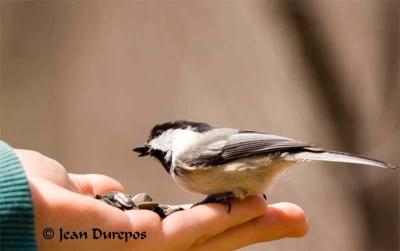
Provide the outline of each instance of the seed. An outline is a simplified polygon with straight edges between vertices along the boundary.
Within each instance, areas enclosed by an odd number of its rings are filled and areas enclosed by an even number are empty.
[[[114,194],[114,199],[115,201],[120,203],[123,206],[128,209],[133,208],[135,205],[131,198],[128,195],[121,192],[118,192]]]

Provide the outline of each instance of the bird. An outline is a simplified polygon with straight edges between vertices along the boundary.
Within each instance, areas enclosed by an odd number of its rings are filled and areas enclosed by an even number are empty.
[[[276,178],[294,164],[307,161],[317,161],[340,162],[366,165],[390,169],[394,169],[398,167],[382,161],[344,152],[325,150],[312,144],[281,136],[253,131],[214,127],[206,123],[178,120],[155,125],[152,129],[146,143],[133,149],[140,157],[151,156],[157,159],[172,178],[175,183],[185,190],[196,193],[206,195],[205,199],[193,205],[194,206],[211,203],[220,203],[228,205],[228,213],[231,209],[231,200],[235,198],[242,199],[250,195],[264,193],[273,183]]]

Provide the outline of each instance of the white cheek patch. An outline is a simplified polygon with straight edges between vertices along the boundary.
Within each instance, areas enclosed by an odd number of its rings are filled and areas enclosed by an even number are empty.
[[[151,148],[159,150],[166,152],[170,150],[171,150],[172,146],[173,137],[171,134],[171,130],[167,130],[162,134],[156,138],[155,138],[149,142],[149,144],[151,147]]]
[[[189,129],[170,129],[164,132],[159,136],[148,143],[153,149],[157,149],[162,151],[167,152],[166,158],[172,158],[173,162],[175,157],[176,156],[188,149],[190,145],[196,142],[196,140],[201,134],[193,131]]]
[[[201,134],[188,129],[178,129],[173,132],[174,134],[174,138],[172,147],[173,155],[177,156],[187,150],[192,145],[196,143]]]

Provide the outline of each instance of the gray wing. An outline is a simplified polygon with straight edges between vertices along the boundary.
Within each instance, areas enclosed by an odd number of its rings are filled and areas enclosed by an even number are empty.
[[[310,144],[279,136],[254,132],[243,131],[230,135],[223,139],[207,144],[204,150],[199,155],[194,158],[183,160],[187,166],[204,166],[221,165],[236,160],[240,158],[247,157],[259,154],[264,154],[278,152],[294,152],[305,149],[303,147],[310,147]]]

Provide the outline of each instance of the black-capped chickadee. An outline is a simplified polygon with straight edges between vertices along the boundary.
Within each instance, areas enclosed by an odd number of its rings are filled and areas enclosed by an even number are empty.
[[[324,150],[303,142],[284,137],[252,131],[244,131],[228,128],[215,128],[207,124],[185,121],[175,121],[156,125],[151,131],[147,143],[134,149],[141,156],[149,155],[157,158],[176,183],[186,190],[197,193],[207,195],[206,199],[194,205],[204,204],[213,202],[228,203],[230,209],[230,199],[235,197],[241,199],[248,195],[261,193],[269,187],[275,178],[292,164],[305,161],[313,160],[351,163],[375,166],[383,168],[398,168],[384,162],[347,153]]]

